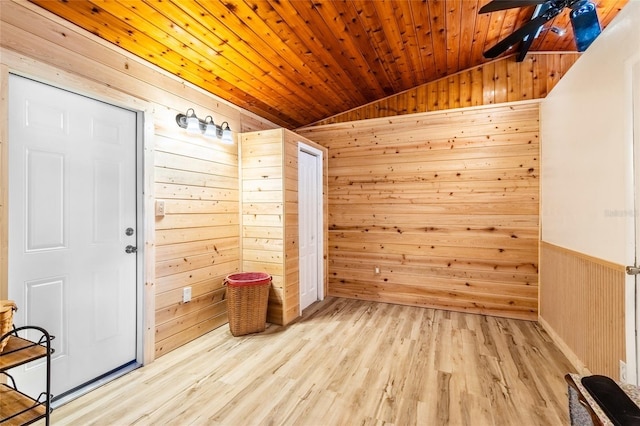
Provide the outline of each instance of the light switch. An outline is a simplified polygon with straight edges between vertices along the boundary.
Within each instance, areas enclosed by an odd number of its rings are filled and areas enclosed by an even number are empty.
[[[165,201],[163,200],[156,200],[155,203],[155,216],[158,217],[164,217],[165,215]]]
[[[184,287],[183,290],[183,303],[187,303],[191,301],[192,294],[192,290],[191,287]]]

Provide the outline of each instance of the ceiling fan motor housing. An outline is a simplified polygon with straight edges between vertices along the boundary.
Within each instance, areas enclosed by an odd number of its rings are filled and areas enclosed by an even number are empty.
[[[584,52],[595,39],[600,34],[601,30],[597,14],[595,5],[591,2],[587,0],[581,0],[572,5],[570,14],[570,18],[573,29],[577,50],[580,52]]]
[[[532,44],[533,40],[544,24],[552,20],[566,8],[570,8],[570,20],[572,24],[577,50],[583,52],[595,39],[600,34],[601,30],[595,5],[590,0],[493,0],[480,8],[479,13],[489,13],[508,9],[535,5],[537,6],[531,19],[522,26],[483,53],[486,58],[494,58],[518,43],[520,43],[520,47],[517,61],[522,61]]]

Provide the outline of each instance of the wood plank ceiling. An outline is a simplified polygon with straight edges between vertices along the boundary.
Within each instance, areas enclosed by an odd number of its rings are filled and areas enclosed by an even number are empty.
[[[479,15],[478,11],[488,0],[220,0],[29,0],[34,3],[211,93],[287,128],[296,128],[480,64],[487,61],[481,53],[532,18],[533,6]],[[574,51],[573,34],[566,10],[546,25],[530,51]],[[602,26],[606,26],[629,0],[594,0]],[[561,36],[549,29],[554,27],[567,32]]]

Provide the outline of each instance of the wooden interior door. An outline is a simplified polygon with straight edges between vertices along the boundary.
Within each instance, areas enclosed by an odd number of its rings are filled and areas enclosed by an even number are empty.
[[[35,325],[43,327],[55,336],[52,363],[52,394],[60,396],[136,359],[136,240],[136,159],[137,113],[24,78],[12,75],[9,82],[9,295],[19,305],[15,325]],[[42,389],[42,364],[31,363],[12,372],[22,391],[37,395]]]

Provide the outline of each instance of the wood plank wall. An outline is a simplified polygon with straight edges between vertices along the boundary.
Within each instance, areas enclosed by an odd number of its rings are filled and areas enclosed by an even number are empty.
[[[145,163],[151,165],[145,169],[145,180],[152,180],[146,189],[147,210],[151,212],[148,222],[158,230],[146,235],[145,260],[147,271],[145,286],[145,309],[150,310],[148,322],[152,328],[145,332],[145,351],[151,352],[147,362],[204,333],[226,321],[225,305],[221,301],[221,286],[224,275],[239,270],[239,206],[237,146],[225,147],[198,136],[191,136],[175,125],[175,115],[193,107],[199,116],[213,115],[216,121],[227,120],[234,132],[259,130],[276,127],[271,123],[190,86],[183,81],[52,15],[32,4],[13,0],[0,2],[0,61],[6,69],[92,97],[144,112],[149,122],[145,123]],[[166,214],[164,218],[153,219],[154,197],[165,201]],[[181,303],[183,286],[192,286],[193,300],[187,304]],[[2,268],[1,287],[6,291],[7,285],[6,268]],[[6,232],[0,230],[3,247],[6,241]]]
[[[263,271],[272,275],[272,285],[269,299],[268,322],[279,324],[287,324],[299,316],[298,214],[298,140],[325,151],[325,169],[327,164],[326,157],[326,149],[287,130],[282,129],[266,130],[241,134],[242,216],[242,267],[244,271]],[[325,199],[327,193],[325,180]],[[327,241],[327,234],[323,241]]]
[[[299,316],[300,312],[299,245],[299,217],[298,198],[299,194],[298,159],[298,150],[297,141],[294,134],[289,131],[284,131],[284,191],[285,214],[284,243],[285,260],[284,258],[285,273],[283,315],[283,323],[287,324]]]
[[[158,126],[155,141],[155,192],[156,202],[163,202],[165,206],[165,215],[156,218],[156,355],[165,353],[227,322],[224,277],[239,270],[239,202],[237,154],[237,146],[225,146],[211,142],[199,136],[191,136],[184,132],[163,132],[170,129]],[[188,303],[181,302],[184,287],[192,287],[192,300]]]
[[[329,295],[431,307],[531,320],[537,319],[537,296],[539,169],[539,105],[537,101],[516,103],[359,121],[299,129],[299,133],[329,149]]]
[[[269,306],[266,320],[272,323],[283,324],[285,268],[284,249],[284,146],[282,128],[264,131],[240,134],[241,146],[242,222],[242,271],[259,271],[269,273],[272,277],[272,284],[269,297]]]
[[[625,266],[615,264],[542,241],[540,249],[540,286],[545,288],[540,293],[540,321],[560,339],[559,343],[561,348],[571,348],[572,353],[566,353],[568,358],[582,364],[593,374],[600,374],[619,379],[619,360],[626,360],[625,343]]]
[[[525,100],[544,98],[579,57],[580,53],[572,52],[544,53],[530,52],[523,62],[516,62],[513,55],[484,64],[414,88],[396,95],[385,98],[320,121],[313,125],[319,125],[424,112]]]

